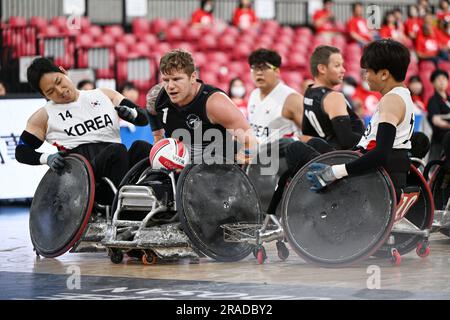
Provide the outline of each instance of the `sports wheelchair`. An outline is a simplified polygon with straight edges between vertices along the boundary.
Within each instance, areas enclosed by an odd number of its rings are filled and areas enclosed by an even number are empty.
[[[279,257],[284,260],[289,254],[283,242],[288,242],[293,250],[304,260],[326,267],[341,267],[356,263],[370,256],[389,257],[394,264],[399,265],[401,261],[401,256],[415,249],[419,256],[424,257],[430,253],[428,241],[433,220],[434,210],[433,198],[426,182],[419,170],[412,164],[407,180],[408,186],[403,190],[398,204],[394,187],[387,172],[381,168],[368,174],[351,176],[336,182],[320,193],[310,191],[310,185],[306,178],[306,173],[311,162],[319,162],[331,165],[345,163],[356,159],[361,155],[351,151],[334,151],[319,156],[299,170],[290,182],[283,195],[280,217],[268,214],[262,224],[240,223],[223,225],[226,241],[251,243],[255,245],[255,255],[260,263],[264,262],[266,255],[263,243],[276,240]]]

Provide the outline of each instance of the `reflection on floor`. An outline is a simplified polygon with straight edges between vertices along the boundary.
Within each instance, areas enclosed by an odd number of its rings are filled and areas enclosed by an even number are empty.
[[[111,263],[106,253],[83,253],[75,254],[67,253],[55,259],[37,258],[32,249],[28,229],[28,208],[16,208],[2,206],[0,212],[0,299],[267,299],[450,299],[450,239],[440,234],[433,234],[431,238],[431,255],[425,259],[419,258],[414,251],[403,257],[401,265],[396,267],[391,265],[389,260],[373,258],[351,267],[336,269],[324,269],[304,262],[291,250],[291,256],[284,262],[279,260],[274,244],[267,245],[268,259],[265,264],[259,265],[252,255],[241,261],[232,263],[220,263],[203,257],[198,264],[190,264],[185,261],[178,263],[150,265],[144,265],[138,260],[128,259],[117,265]],[[378,274],[380,281],[376,281]]]

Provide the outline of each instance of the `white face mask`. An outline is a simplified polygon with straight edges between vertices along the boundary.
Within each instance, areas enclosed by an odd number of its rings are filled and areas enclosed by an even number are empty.
[[[371,91],[371,90],[369,86],[367,81],[363,81],[362,83],[362,87],[367,91]]]
[[[213,7],[212,5],[208,3],[209,4],[205,4],[204,9],[203,7],[204,11],[205,11],[209,13],[212,12],[213,8]]]
[[[342,90],[343,94],[349,97],[352,97],[356,90],[356,88],[350,85],[348,85],[344,84]]]
[[[245,96],[246,91],[245,87],[241,86],[235,86],[231,88],[231,93],[232,97],[234,97],[241,98]]]

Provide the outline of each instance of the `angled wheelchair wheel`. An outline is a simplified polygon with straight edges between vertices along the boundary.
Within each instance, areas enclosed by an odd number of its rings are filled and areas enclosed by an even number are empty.
[[[66,164],[61,174],[58,174],[49,169],[40,182],[34,196],[30,211],[29,224],[31,240],[37,254],[50,258],[59,256],[70,250],[75,243],[81,238],[89,221],[94,203],[95,191],[95,183],[94,174],[91,166],[87,160],[82,156],[77,154],[71,154],[65,158]]]
[[[429,181],[429,185],[433,198],[436,211],[437,210],[445,210],[450,194],[450,172],[444,169],[442,165],[442,160],[435,169],[431,176]],[[445,228],[440,230],[441,233],[449,237],[450,237],[450,230]]]
[[[307,261],[326,267],[340,267],[352,264],[370,256],[383,244],[389,235],[395,216],[395,193],[391,180],[385,171],[381,169],[362,175],[355,175],[337,181],[319,193],[310,190],[310,184],[306,177],[309,165],[313,162],[318,162],[330,165],[346,163],[359,158],[359,153],[348,151],[336,151],[324,154],[314,159],[297,172],[287,189],[283,198],[282,209],[282,214],[286,237],[291,246],[300,257]]]
[[[432,175],[430,179],[429,184],[433,197],[436,210],[444,210],[447,204],[450,194],[450,172],[446,171],[442,165],[438,165],[436,169]]]
[[[220,165],[216,164],[210,165],[201,164],[199,165],[188,165],[182,172],[178,180],[176,197],[177,209],[182,228],[191,241],[194,247],[207,256],[218,261],[228,262],[241,260],[252,252],[253,246],[247,243],[237,242],[225,242],[222,225],[242,222],[257,223],[260,210],[260,204],[254,187],[243,170],[236,165]]]
[[[407,186],[418,186],[420,189],[420,194],[419,198],[413,206],[409,210],[405,216],[406,219],[414,224],[419,230],[431,229],[434,215],[434,204],[433,197],[427,183],[422,175],[415,166],[411,165],[409,173],[407,177]],[[395,247],[401,255],[403,255],[417,248],[419,242],[423,241],[423,237],[412,234],[402,234],[394,233],[395,241]],[[373,255],[379,257],[390,257],[390,246],[384,245]]]

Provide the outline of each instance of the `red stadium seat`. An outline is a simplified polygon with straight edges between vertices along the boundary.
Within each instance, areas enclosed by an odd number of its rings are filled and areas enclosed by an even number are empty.
[[[80,22],[81,30],[83,31],[88,30],[91,24],[89,17],[83,16],[81,17],[80,18]]]
[[[124,43],[120,42],[115,44],[115,53],[117,57],[117,58],[121,59],[127,57],[128,53],[128,46]]]
[[[222,36],[223,35],[230,35],[236,37],[240,34],[239,29],[237,27],[233,26],[227,26],[223,32]]]
[[[195,43],[183,42],[176,42],[178,43],[173,43],[173,47],[171,48],[178,49],[179,49],[187,51],[191,53],[195,51]]]
[[[132,33],[136,35],[143,35],[147,34],[151,32],[150,24],[148,20],[145,18],[134,18],[132,22]]]
[[[216,74],[217,74],[220,72],[220,68],[221,68],[223,64],[219,63],[215,61],[212,61],[207,59],[208,63],[203,66],[201,70],[203,72],[210,72]]]
[[[303,77],[301,73],[299,72],[284,72],[286,73],[282,73],[282,78],[285,83],[292,88],[298,90],[303,80]]]
[[[162,18],[159,18],[152,20],[149,25],[150,25],[150,32],[159,35],[157,34],[164,33],[168,26],[168,22],[164,19]]]
[[[202,32],[198,27],[196,27],[188,26],[185,30],[184,35],[185,39],[191,41],[196,41],[201,38]]]
[[[77,38],[77,46],[84,48],[89,48],[93,46],[94,42],[91,35],[82,33]]]
[[[266,20],[261,23],[261,27],[262,29],[273,30],[278,30],[279,26],[280,27],[279,23],[275,20]]]
[[[183,29],[187,27],[189,23],[184,19],[180,18],[176,18],[178,19],[173,19],[173,20],[169,22],[169,27],[172,26],[177,26]]]
[[[200,74],[200,79],[204,81],[204,82],[208,84],[215,85],[218,83],[218,78],[215,72],[210,72],[204,71],[206,72],[201,71]]]
[[[207,61],[206,54],[202,52],[195,52],[194,51],[193,56],[195,63],[196,67],[201,68],[207,63]]]
[[[124,34],[125,33],[122,26],[120,25],[112,25],[108,26],[105,26],[104,30],[106,34],[108,34],[112,36],[116,39],[121,38]]]
[[[309,45],[301,43],[295,43],[290,47],[290,51],[293,52],[302,54],[306,56],[306,55],[308,52]]]
[[[9,19],[9,25],[15,27],[23,27],[27,25],[27,21],[24,17],[18,16],[11,16]]]
[[[114,46],[116,42],[114,37],[110,34],[105,34],[107,33],[103,34],[97,38],[97,44],[101,46],[110,47]]]
[[[125,43],[128,47],[130,47],[134,46],[137,42],[136,36],[133,34],[126,34],[121,38],[121,42]]]
[[[276,38],[275,41],[278,43],[282,43],[288,46],[290,46],[293,42],[293,38],[291,36],[287,35],[281,35],[281,36]]]
[[[59,30],[63,31],[67,29],[68,24],[67,23],[67,17],[63,16],[58,16],[50,19],[50,24],[59,28]]]
[[[438,68],[446,71],[450,73],[450,63],[449,61],[445,61],[441,60],[438,64]]]
[[[289,45],[282,43],[274,43],[276,44],[272,45],[273,50],[277,51],[280,55],[287,55],[289,51]]]
[[[246,43],[237,43],[233,50],[232,55],[234,59],[238,60],[243,59],[247,59],[247,57],[251,54],[252,50],[252,46]]]
[[[303,68],[307,67],[308,63],[308,62],[306,59],[304,54],[299,53],[295,53],[291,52],[288,56],[288,58],[285,64],[284,65],[289,68]]]
[[[226,35],[221,36],[218,45],[218,49],[225,51],[232,49],[236,43],[236,37],[230,34],[226,34]]]
[[[145,43],[151,48],[155,46],[159,41],[155,35],[153,34],[146,34],[139,37],[138,38],[140,42],[144,42]]]
[[[236,41],[242,44],[247,44],[251,46],[255,41],[257,38],[249,34],[245,35],[241,35]]]
[[[229,73],[234,73],[238,75],[240,75],[243,71],[245,69],[249,69],[248,64],[244,62],[240,61],[233,61],[229,63],[227,67],[228,67]]]
[[[42,33],[43,36],[51,37],[54,36],[60,36],[62,34],[59,29],[59,28],[53,25],[48,25]]]
[[[97,69],[96,72],[96,78],[102,78],[104,79],[113,78],[115,77],[114,72],[112,69],[106,68],[108,69]]]
[[[218,42],[215,36],[210,34],[206,34],[208,35],[204,35],[200,40],[199,39],[198,46],[201,51],[208,51],[215,50],[217,47]]]
[[[117,64],[117,81],[120,83],[127,81],[127,64],[126,60],[119,60]]]
[[[182,27],[178,25],[172,25],[167,28],[165,35],[168,42],[173,42],[180,41],[184,36],[184,32],[183,27]]]
[[[92,25],[87,28],[86,33],[88,33],[90,35],[95,39],[99,37],[103,34],[103,31],[101,27],[97,25]]]
[[[143,57],[150,57],[152,53],[149,47],[146,43],[143,42],[139,42],[134,45],[130,47],[129,47],[131,51]]]
[[[30,18],[29,23],[32,26],[36,27],[38,30],[38,32],[43,29],[48,25],[48,20],[45,18],[37,16],[34,16]]]
[[[313,33],[311,29],[306,27],[300,27],[296,29],[295,32],[296,35],[299,35],[303,37],[307,37],[309,38],[313,36]]]
[[[293,37],[295,33],[294,29],[292,29],[292,28],[288,26],[283,26],[285,27],[280,28],[279,33],[280,36],[286,36]]]
[[[80,50],[78,53],[78,67],[81,68],[87,68],[88,66],[88,55],[87,50]]]
[[[153,50],[156,52],[161,53],[163,54],[166,53],[166,52],[171,50],[171,45],[166,42],[160,42],[156,44],[155,45]]]
[[[429,61],[420,61],[419,66],[420,71],[431,71],[435,70],[435,66],[433,62]]]
[[[248,36],[252,38],[255,38],[260,35],[259,34],[258,30],[255,28],[248,28],[250,29],[246,29],[241,32],[241,36]]]
[[[207,60],[211,62],[215,62],[219,63],[223,65],[227,64],[229,60],[229,56],[224,52],[220,51],[215,51],[206,54]]]

